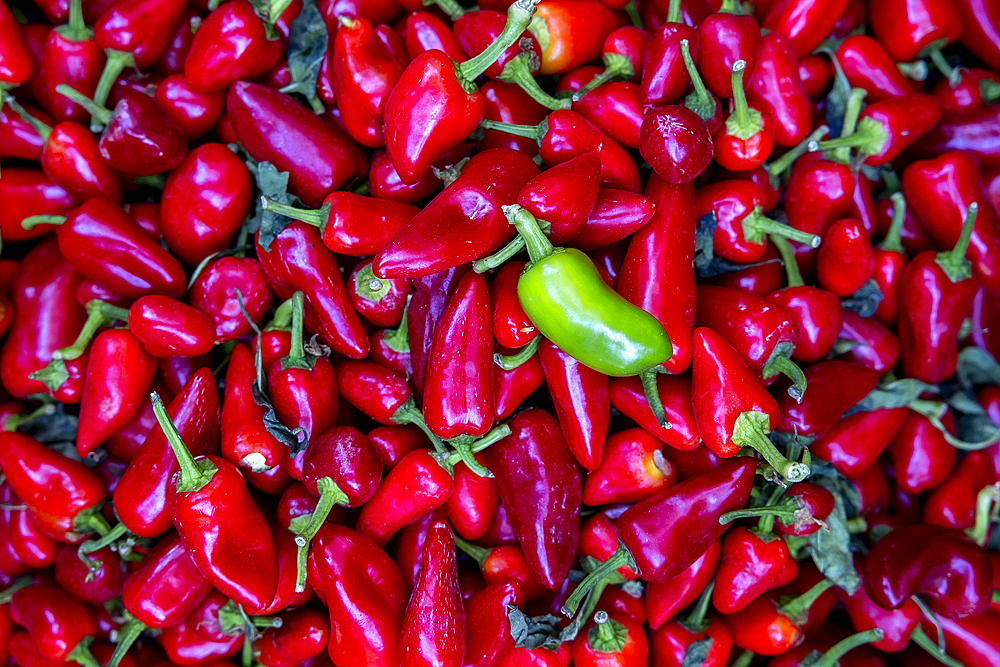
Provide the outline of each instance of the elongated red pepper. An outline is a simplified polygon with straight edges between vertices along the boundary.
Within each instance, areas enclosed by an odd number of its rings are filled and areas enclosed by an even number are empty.
[[[645,226],[653,217],[656,208],[650,199],[636,193],[612,188],[601,188],[596,202],[587,220],[580,231],[567,245],[586,251],[613,245]],[[622,248],[618,262],[618,270],[614,271],[615,278],[620,271],[626,248]]]
[[[839,471],[846,476],[853,479],[861,475],[874,463],[889,444],[901,426],[907,411],[903,408],[884,408],[859,413],[842,418],[832,425],[826,433],[813,443],[810,448],[819,458],[830,463]]]
[[[212,584],[201,575],[177,532],[173,531],[167,535],[144,557],[139,566],[129,574],[123,587],[122,597],[125,608],[139,623],[151,628],[161,628],[176,624],[185,618],[212,589]]]
[[[854,177],[849,167],[838,162],[822,159],[818,153],[808,153],[795,161],[791,171],[786,191],[786,211],[790,225],[797,229],[822,236],[831,223],[848,215],[855,186]]]
[[[928,0],[890,0],[872,8],[869,13],[869,20],[875,35],[895,60],[901,62],[910,61],[932,49],[936,50],[944,47],[956,39],[962,31],[962,23],[957,13],[938,3]]]
[[[176,73],[169,76],[157,85],[154,100],[180,128],[189,142],[195,142],[210,132],[220,120],[225,109],[225,95],[222,91],[204,93],[193,90],[182,74]],[[198,18],[193,15],[186,22],[182,19],[180,35],[191,35],[190,29],[192,18]]]
[[[672,618],[676,613],[698,598],[715,573],[721,558],[721,540],[717,539],[712,541],[704,552],[684,570],[668,580],[649,582],[646,590],[645,607],[650,627],[655,630]]]
[[[898,338],[884,325],[872,318],[863,318],[854,311],[845,309],[839,339],[850,343],[850,348],[838,357],[851,361],[880,372],[887,372],[895,367],[900,355],[900,344]]]
[[[521,607],[524,600],[521,586],[514,580],[505,580],[489,585],[474,595],[465,602],[466,626],[465,646],[466,650],[465,664],[471,667],[496,667],[504,656],[509,654],[514,645],[507,614],[510,606]]]
[[[825,360],[809,366],[805,371],[808,388],[799,403],[787,396],[780,396],[778,403],[782,416],[777,431],[812,436],[820,436],[826,433],[845,412],[875,388],[880,378],[879,372],[865,368],[857,364],[836,360]]]
[[[269,469],[280,464],[284,453],[284,445],[265,429],[263,419],[266,408],[255,403],[251,391],[251,385],[256,379],[253,357],[245,345],[237,344],[231,352],[226,378],[226,390],[222,408],[221,423],[222,452],[225,458],[237,465],[260,471]]]
[[[5,89],[26,83],[35,71],[35,60],[26,41],[20,25],[11,9],[5,6],[0,12],[0,33],[3,37],[4,46],[0,53],[0,83]]]
[[[829,33],[847,5],[849,0],[779,0],[772,4],[761,27],[770,31],[781,32],[789,38],[798,56],[804,56],[813,50]]]
[[[917,493],[937,487],[950,475],[956,460],[956,449],[948,443],[941,432],[930,421],[926,416],[915,411],[908,411],[900,428],[894,437],[890,445],[897,486],[909,493]],[[950,411],[941,418],[946,427],[953,424],[952,412]]]
[[[873,602],[862,585],[854,594],[848,595],[842,591],[837,592],[846,607],[854,630],[863,631],[875,628],[881,629],[884,635],[882,640],[872,645],[882,651],[893,653],[901,651],[909,643],[912,632],[920,622],[921,610],[912,599],[908,599],[900,608],[893,610],[886,610]],[[854,559],[855,567],[863,583],[865,567],[864,558],[856,555]]]
[[[390,55],[379,39],[370,23],[362,18],[345,21],[338,31],[332,51],[332,75],[338,103],[346,130],[354,139],[364,145],[377,148],[384,143],[382,123],[386,102],[403,69]]]
[[[492,478],[479,476],[463,462],[459,462],[454,469],[454,482],[452,496],[444,503],[448,518],[456,533],[466,539],[474,540],[480,538],[486,532],[499,501],[497,482]],[[476,454],[477,461],[485,467],[485,456],[483,452]]]
[[[253,652],[257,661],[265,667],[292,667],[303,663],[319,655],[328,644],[330,628],[328,619],[320,612],[314,609],[304,608],[281,613],[275,617],[282,622],[265,630],[253,644]]]
[[[496,363],[493,368],[494,384],[495,414],[496,419],[503,419],[509,416],[522,404],[524,400],[545,383],[545,373],[537,353],[512,370],[506,370]],[[497,346],[494,353],[504,356],[510,354],[511,350]],[[640,385],[640,395],[644,405],[648,407]]]
[[[678,450],[690,451],[697,447],[701,439],[696,422],[691,400],[691,380],[686,377],[673,377],[658,375],[656,379],[658,393],[665,410],[666,417],[671,425],[670,429],[663,428],[652,413],[641,382],[638,378],[612,378],[610,385],[612,405],[665,443]]]
[[[16,622],[27,629],[39,652],[45,659],[54,661],[73,660],[89,667],[101,664],[90,654],[88,640],[97,633],[97,623],[95,614],[89,606],[76,599],[56,585],[40,583],[16,590],[11,599],[11,615]]]
[[[939,622],[944,636],[939,638],[939,631],[929,619],[922,620],[921,626],[932,642],[943,640],[947,642],[948,654],[954,656],[963,664],[972,667],[987,667],[1000,658],[1000,650],[995,641],[996,634],[1000,629],[1000,615],[990,612],[971,617],[960,619],[941,618]]]
[[[902,97],[916,93],[913,86],[896,65],[896,59],[889,55],[882,43],[865,35],[853,35],[844,40],[836,52],[836,56],[850,85],[857,88],[863,88],[867,93],[866,99],[871,102],[875,102],[892,97]]]

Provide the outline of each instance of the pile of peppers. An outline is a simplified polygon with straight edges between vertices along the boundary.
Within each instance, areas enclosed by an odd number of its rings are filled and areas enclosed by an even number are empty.
[[[1000,656],[1000,3],[988,0],[479,0],[273,0],[6,0],[0,13],[0,667],[889,667],[998,667]]]

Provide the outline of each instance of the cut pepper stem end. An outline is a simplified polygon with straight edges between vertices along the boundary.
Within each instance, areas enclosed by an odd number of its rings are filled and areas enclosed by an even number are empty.
[[[301,221],[316,227],[322,228],[328,220],[331,207],[329,204],[325,204],[318,210],[301,209],[281,203],[275,201],[264,195],[261,195],[260,202],[263,210],[276,213],[295,220]]]
[[[628,566],[637,571],[637,566],[632,555],[625,545],[619,541],[619,546],[615,553],[597,567],[582,581],[568,598],[561,609],[561,613],[567,617],[571,618],[577,610],[587,593],[599,583],[612,576],[616,573],[617,569],[623,566]]]
[[[779,612],[794,621],[804,618],[815,601],[825,592],[835,584],[829,579],[823,579],[807,591],[799,596],[791,600],[779,608]]]
[[[757,206],[746,216],[742,222],[744,237],[749,243],[764,244],[767,236],[780,236],[807,245],[812,248],[818,248],[822,240],[820,236],[799,230],[766,217],[761,206]]]
[[[821,125],[801,142],[777,159],[767,165],[767,170],[772,177],[776,177],[780,176],[790,168],[798,158],[808,152],[810,145],[818,142],[829,132],[830,128],[826,125]]]
[[[788,481],[793,483],[801,481],[808,477],[810,470],[807,464],[790,461],[782,454],[777,449],[766,435],[769,430],[769,415],[755,411],[747,411],[740,414],[736,421],[732,437],[733,442],[741,447],[748,446],[758,451],[773,468]]]
[[[659,425],[665,429],[671,429],[672,425],[666,416],[662,400],[659,393],[657,378],[658,373],[657,366],[643,371],[639,375],[647,402],[654,417]]]
[[[512,371],[525,363],[533,357],[537,351],[540,344],[541,336],[536,336],[516,353],[511,355],[502,355],[498,353],[494,355],[494,361],[497,366],[506,371]]]
[[[747,62],[741,59],[736,61],[732,66],[733,112],[725,123],[727,134],[746,141],[763,130],[763,120],[760,112],[749,107],[743,87],[743,80]]]
[[[151,395],[152,407],[158,423],[166,436],[180,467],[180,472],[177,483],[177,490],[181,493],[193,492],[199,490],[209,483],[217,470],[214,464],[205,458],[200,464],[193,456],[183,441],[167,412],[158,393],[152,391]]]
[[[952,282],[956,283],[971,277],[972,273],[972,264],[966,257],[967,250],[971,239],[978,213],[979,204],[974,202],[969,205],[960,236],[953,249],[938,254],[935,261],[941,268]]]
[[[506,23],[502,32],[482,53],[455,67],[460,80],[470,84],[493,65],[505,50],[515,43],[528,26],[536,10],[538,0],[515,0],[508,9]]]

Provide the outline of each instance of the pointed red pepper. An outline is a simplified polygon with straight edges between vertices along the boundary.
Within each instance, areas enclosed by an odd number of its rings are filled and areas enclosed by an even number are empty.
[[[817,257],[816,276],[821,287],[839,297],[849,296],[862,286],[872,275],[874,268],[874,254],[869,234],[860,221],[851,218],[847,218],[834,223],[827,229]]]
[[[253,79],[269,70],[278,61],[283,50],[283,41],[279,38],[271,38],[265,24],[255,13],[253,5],[246,0],[237,0],[232,3],[219,6],[199,26],[184,64],[184,76],[194,89],[201,92],[210,92],[225,89],[236,81]]]
[[[898,338],[884,325],[873,318],[863,318],[854,311],[845,310],[839,339],[849,344],[849,349],[838,357],[884,373],[895,367],[900,355],[900,344]]]
[[[802,56],[807,54],[817,47],[830,32],[850,0],[776,0],[770,7],[761,27],[767,30],[783,33],[791,42],[797,55]]]
[[[656,375],[657,390],[671,428],[666,429],[657,420],[649,406],[641,381],[637,377],[625,378],[613,378],[610,383],[611,401],[615,408],[638,423],[641,427],[674,449],[688,451],[697,448],[701,440],[696,421],[691,399],[691,379],[684,376],[676,377]]]
[[[703,554],[683,571],[672,578],[661,582],[649,582],[646,589],[645,602],[645,609],[651,629],[655,630],[672,618],[676,613],[697,599],[715,574],[721,558],[721,540],[717,539],[712,541]]]
[[[674,484],[677,480],[677,468],[662,455],[662,442],[642,429],[627,429],[613,434],[608,438],[600,466],[587,475],[583,491],[583,503],[591,506],[625,502],[638,502]]]
[[[732,66],[733,111],[725,122],[713,136],[715,160],[724,167],[733,171],[744,171],[761,165],[770,155],[774,141],[774,120],[767,109],[761,110],[748,105],[744,91],[743,80],[747,64],[745,60],[737,60]]]
[[[835,360],[823,360],[804,369],[808,386],[800,402],[795,402],[790,396],[780,395],[778,404],[781,410],[781,421],[777,428],[780,432],[793,433],[812,437],[824,435],[844,413],[874,389],[880,378],[881,373],[850,362]],[[847,418],[859,417],[860,413]]]
[[[896,61],[886,50],[883,44],[875,39],[866,35],[853,35],[844,40],[836,52],[836,57],[851,87],[864,89],[867,93],[866,99],[872,103],[893,97],[901,97],[914,94],[916,90],[910,81],[905,77],[897,66]]]
[[[100,664],[89,651],[90,639],[97,634],[96,615],[90,606],[76,599],[55,584],[37,583],[18,590],[13,594],[10,605],[11,615],[15,621],[27,630],[42,657],[54,661],[75,661],[87,667],[95,667]]]
[[[769,112],[774,122],[774,143],[780,146],[792,147],[804,140],[811,130],[811,112],[805,88],[799,76],[799,68],[794,46],[783,31],[775,30],[761,36],[756,65],[749,75],[748,99],[759,109]]]
[[[609,188],[601,188],[589,217],[579,232],[567,245],[582,250],[588,251],[612,245],[629,237],[648,223],[654,215],[655,206],[651,200],[641,195],[625,190]],[[620,267],[614,272],[616,277],[619,273],[626,249],[622,248],[618,262]]]
[[[531,357],[511,370],[507,370],[496,363],[493,368],[494,386],[495,416],[497,420],[506,418],[514,413],[527,398],[545,383],[545,375],[544,370],[537,354],[533,354]],[[498,345],[493,352],[502,356],[509,355],[512,351]],[[645,397],[640,387],[639,393],[644,405],[649,405],[645,403]]]
[[[955,464],[957,452],[926,416],[915,411],[908,411],[901,426],[890,444],[896,483],[898,487],[909,493],[915,494],[938,487],[950,474]],[[950,410],[941,418],[944,424],[953,428],[954,420]]]
[[[0,85],[5,90],[11,87],[22,85],[27,82],[34,72],[35,68],[35,60],[22,32],[21,26],[10,7],[4,6],[0,11],[0,34],[3,38],[3,47],[0,51]]]
[[[253,356],[245,345],[237,344],[231,352],[226,377],[226,390],[222,408],[221,425],[222,453],[226,459],[237,465],[259,471],[273,468],[281,463],[285,450],[284,445],[265,429],[263,419],[266,408],[255,403],[251,391],[251,384],[257,380]]]
[[[668,21],[660,26],[651,38],[644,57],[641,86],[642,103],[656,105],[671,104],[677,101],[691,82],[690,77],[684,65],[681,49],[681,40],[688,40],[691,58],[697,59],[699,48],[698,34],[695,29],[681,21],[681,0],[675,0],[670,3]]]
[[[932,0],[890,0],[869,9],[869,19],[873,32],[895,61],[906,62],[928,53],[931,49],[938,50],[954,41],[962,33],[962,23],[957,13],[946,6]]]
[[[797,576],[797,565],[790,555],[787,544],[783,538],[756,532],[744,526],[738,526],[727,534],[723,544],[722,560],[714,581],[715,585],[712,597],[713,604],[721,613],[730,614],[743,609],[765,591],[787,584]]]

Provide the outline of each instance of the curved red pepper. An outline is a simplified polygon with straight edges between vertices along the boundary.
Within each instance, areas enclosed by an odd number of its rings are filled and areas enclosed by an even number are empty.
[[[834,360],[825,360],[809,366],[805,371],[808,387],[800,402],[796,403],[790,396],[779,395],[778,403],[782,417],[776,431],[811,436],[823,436],[842,415],[875,388],[880,378],[880,373],[850,362]]]
[[[909,644],[911,634],[921,620],[921,610],[912,599],[908,599],[900,608],[893,610],[886,610],[873,602],[862,584],[854,594],[850,595],[838,589],[838,595],[845,605],[853,627],[859,632],[875,628],[881,629],[885,637],[872,645],[878,650],[893,653],[899,652]],[[854,556],[855,568],[864,583],[865,562],[862,556]]]
[[[850,0],[778,0],[772,4],[762,25],[764,29],[782,33],[788,37],[798,56],[806,55],[819,45],[830,32]]]
[[[226,388],[221,417],[222,456],[236,465],[258,470],[269,469],[281,463],[286,448],[265,429],[263,419],[266,408],[255,403],[251,391],[251,385],[256,379],[253,356],[245,345],[237,344],[231,352],[226,377]]]
[[[809,447],[817,457],[832,464],[836,469],[849,478],[856,478],[874,464],[899,430],[907,413],[906,408],[884,408],[859,413],[839,419],[830,429]]]
[[[494,364],[493,372],[495,408],[495,418],[499,420],[510,416],[527,398],[544,384],[545,380],[544,370],[537,354],[535,354],[512,370],[506,370],[498,364]],[[495,349],[494,354],[509,355],[512,351],[498,345]],[[641,399],[645,401],[644,394]]]
[[[55,577],[60,586],[79,600],[96,605],[100,605],[120,596],[126,573],[125,564],[109,546],[91,552],[87,555],[98,565],[98,569],[93,570],[79,558],[77,547],[67,544],[60,550],[55,563]]]
[[[200,356],[211,351],[215,341],[214,327],[208,316],[196,309],[169,297],[157,295],[152,295],[139,298],[130,308],[128,319],[130,329],[152,356],[160,358]]]
[[[761,37],[756,66],[750,73],[747,96],[750,101],[769,112],[774,122],[774,143],[780,146],[795,146],[805,138],[811,129],[811,113],[806,92],[799,76],[794,45],[780,30],[775,30]]]
[[[658,391],[665,410],[666,417],[671,425],[670,429],[663,428],[656,419],[649,407],[641,382],[638,378],[612,378],[610,384],[612,405],[624,414],[638,423],[642,428],[673,448],[680,450],[689,451],[697,448],[701,438],[696,422],[691,400],[691,380],[686,377],[672,377],[658,374],[656,379]]]
[[[1000,629],[1000,615],[991,612],[963,619],[940,618],[941,630],[947,643],[948,653],[954,656],[963,664],[972,667],[988,667],[1000,659],[1000,649],[995,639]],[[928,618],[921,621],[921,627],[934,642],[938,639],[938,630]]]
[[[578,249],[587,251],[607,247],[622,241],[647,224],[653,217],[656,208],[651,200],[641,195],[629,191],[610,188],[601,188],[594,206],[587,220],[580,231],[567,245]],[[620,272],[626,248],[622,247],[617,258],[618,267],[614,273],[615,279]]]
[[[444,503],[448,518],[456,533],[465,539],[474,540],[480,538],[486,531],[496,509],[499,500],[497,484],[494,478],[481,477],[470,469],[463,461],[454,467],[454,482],[452,496]],[[475,455],[479,464],[485,466],[485,454],[481,452]]]
[[[687,40],[692,58],[697,60],[699,53],[699,42],[697,30],[681,22],[679,16],[659,27],[650,40],[644,56],[641,86],[642,100],[643,104],[670,104],[677,101],[691,82],[689,74],[684,66],[681,48],[681,40]]]
[[[900,344],[898,338],[884,325],[872,318],[864,318],[850,310],[845,310],[843,317],[839,340],[846,341],[852,344],[848,350],[838,357],[884,373],[895,367],[900,355]]]
[[[505,348],[514,349],[520,348],[527,344],[538,335],[537,330],[527,317],[518,299],[516,289],[518,280],[526,265],[522,260],[505,263],[494,276],[490,284],[490,300],[492,308],[492,323],[493,333],[498,343]]]
[[[39,652],[45,659],[55,661],[76,660],[85,665],[100,664],[89,654],[88,639],[97,633],[97,618],[91,607],[76,599],[56,585],[39,583],[16,591],[12,596],[10,609],[13,619],[27,630]]]
[[[550,226],[548,237],[553,244],[558,245],[573,239],[579,233],[595,206],[599,191],[601,163],[597,153],[585,153],[552,167],[525,184],[518,196],[517,203],[541,220],[548,222]]]
[[[505,580],[488,585],[465,602],[466,625],[465,650],[465,664],[469,667],[497,667],[504,656],[509,654],[514,645],[514,640],[510,633],[510,626],[507,614],[510,606],[521,607],[524,600],[521,586],[513,580]]]
[[[212,584],[202,577],[179,535],[173,530],[159,542],[127,577],[122,590],[122,599],[126,610],[138,621],[150,628],[162,628],[174,625],[188,616],[191,612],[212,589]]]
[[[253,644],[253,652],[257,661],[265,667],[291,667],[302,664],[320,654],[328,646],[330,630],[328,619],[320,612],[313,609],[306,608],[283,612],[275,617],[281,620],[281,626],[273,626],[265,630]]]
[[[175,73],[169,76],[157,85],[154,100],[183,132],[189,142],[197,141],[213,129],[220,119],[225,109],[225,95],[223,91],[204,93],[193,90],[183,75]],[[182,33],[190,34],[190,22],[182,22]]]
[[[817,257],[816,276],[821,287],[839,297],[846,297],[853,293],[871,277],[874,267],[874,254],[868,232],[858,220],[848,218],[833,223],[828,227]]]
[[[874,102],[893,97],[903,97],[916,93],[914,87],[898,68],[895,59],[886,50],[882,43],[871,37],[864,35],[853,35],[844,40],[835,54],[851,87],[864,89],[867,93],[866,100]]]
[[[284,47],[282,39],[269,39],[263,22],[257,17],[251,4],[245,0],[237,0],[212,11],[199,27],[184,63],[184,74],[193,89],[202,92],[222,90],[240,80],[249,80],[265,73],[278,62]]]
[[[869,9],[869,19],[873,32],[895,61],[904,62],[912,60],[930,49],[940,49],[955,40],[962,31],[962,23],[955,10],[932,0],[889,0]]]
[[[712,541],[704,553],[700,556],[684,570],[672,578],[665,581],[649,582],[646,589],[645,608],[650,627],[655,630],[672,618],[679,611],[697,599],[715,574],[721,558],[721,540],[717,539]]]
[[[3,38],[3,47],[0,51],[0,82],[5,88],[25,84],[35,71],[35,60],[22,32],[21,27],[14,14],[9,7],[5,6],[0,11],[0,34]]]

